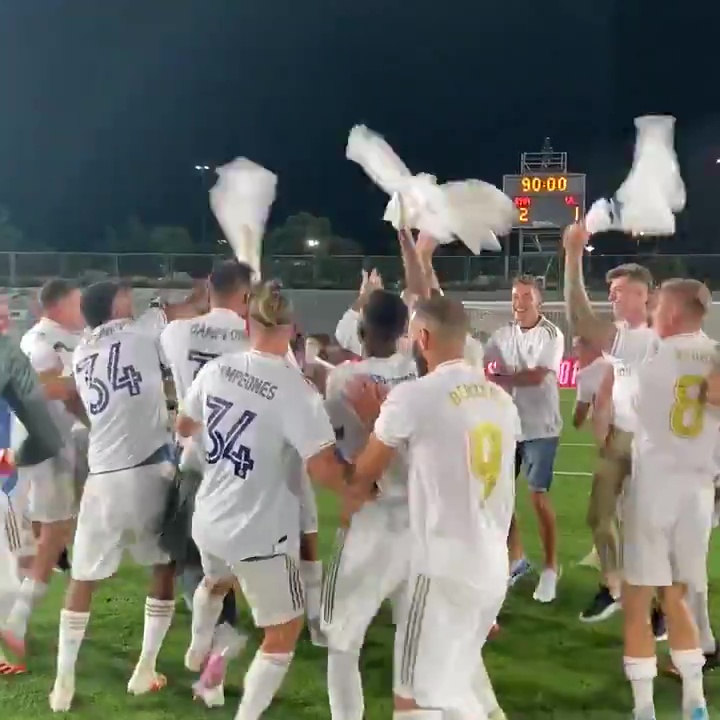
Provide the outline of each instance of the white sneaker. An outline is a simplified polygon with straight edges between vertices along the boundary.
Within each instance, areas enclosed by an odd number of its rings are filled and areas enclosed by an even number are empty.
[[[52,711],[56,713],[65,713],[70,711],[74,696],[75,688],[74,678],[61,678],[57,677],[55,681],[54,685],[49,697],[49,704]]]
[[[550,568],[546,568],[541,572],[539,580],[533,595],[533,599],[542,603],[548,603],[552,602],[556,599],[557,589],[557,583],[560,575],[559,571]]]

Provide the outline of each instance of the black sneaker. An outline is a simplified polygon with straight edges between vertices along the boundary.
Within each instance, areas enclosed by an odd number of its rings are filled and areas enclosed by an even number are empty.
[[[651,623],[653,632],[656,642],[661,642],[667,640],[667,632],[665,619],[664,615],[659,607],[654,607],[651,616]]]
[[[621,605],[619,599],[613,597],[607,586],[601,586],[588,607],[579,616],[580,621],[584,623],[594,623],[601,622],[607,619],[620,609]]]
[[[71,571],[71,565],[69,560],[68,551],[66,547],[60,555],[56,567],[57,571],[65,573]]]

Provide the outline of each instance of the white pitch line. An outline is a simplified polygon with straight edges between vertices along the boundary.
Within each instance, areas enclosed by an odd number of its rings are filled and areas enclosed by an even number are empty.
[[[560,447],[596,447],[596,445],[592,443],[562,443],[561,442]]]
[[[563,476],[581,476],[592,477],[593,473],[587,472],[572,472],[558,471],[554,471],[554,475]]]

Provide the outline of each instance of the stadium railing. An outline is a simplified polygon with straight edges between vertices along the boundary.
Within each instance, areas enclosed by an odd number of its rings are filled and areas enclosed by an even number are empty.
[[[220,255],[133,253],[0,252],[0,285],[7,287],[37,287],[50,277],[64,277],[89,281],[106,277],[122,277],[133,281],[137,286],[158,287],[184,287],[190,284],[189,272],[208,270],[225,258]],[[280,278],[288,287],[320,289],[356,289],[363,268],[377,268],[388,286],[393,287],[401,282],[403,276],[401,259],[395,256],[325,256],[309,254],[268,256],[262,260],[264,276]],[[495,254],[484,254],[480,256],[436,256],[435,267],[441,284],[448,289],[484,291],[507,287],[509,279],[517,273],[519,258]],[[636,261],[648,265],[658,278],[686,275],[706,280],[712,286],[714,279],[720,280],[720,255],[663,255],[638,253],[625,255],[588,255],[585,260],[586,274],[591,285],[601,286],[606,271],[621,262]],[[523,255],[523,272],[542,276],[548,289],[557,288],[559,282],[557,265],[548,273],[548,253],[534,253]]]

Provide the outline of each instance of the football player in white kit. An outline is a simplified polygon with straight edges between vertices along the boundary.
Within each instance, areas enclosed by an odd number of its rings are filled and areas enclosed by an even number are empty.
[[[227,353],[243,351],[250,347],[245,323],[253,273],[251,266],[233,260],[222,263],[209,276],[210,311],[202,316],[174,320],[163,330],[160,340],[164,360],[170,368],[179,405],[181,405],[194,379],[207,362]],[[218,584],[211,590],[222,598],[223,605],[206,666],[219,676],[211,688],[202,678],[194,686],[194,693],[210,707],[222,706],[224,702],[224,679],[226,663],[240,652],[247,638],[234,631],[237,615],[233,588]],[[195,490],[195,475],[201,478],[204,462],[197,444],[192,438],[182,439],[184,446],[181,467],[185,482],[192,484]],[[187,550],[182,575],[183,591],[192,599],[203,576],[196,550],[193,546]],[[189,669],[198,673],[203,667],[193,665]]]
[[[706,378],[720,363],[720,346],[701,331],[702,321],[712,302],[710,291],[698,280],[674,279],[662,284],[652,323],[661,340],[656,353],[639,370],[633,402],[637,419],[633,440],[632,476],[625,490],[623,506],[624,535],[624,583],[622,600],[625,618],[625,672],[632,685],[636,720],[654,720],[653,681],[657,673],[654,638],[647,620],[656,586],[662,589],[661,598],[668,621],[670,655],[683,681],[682,707],[684,720],[708,720],[703,688],[702,670],[705,660],[699,640],[698,631],[685,599],[688,586],[698,589],[707,585],[707,555],[714,505],[715,450],[720,429],[720,412],[710,409],[704,400]]]
[[[587,521],[600,559],[603,582],[589,605],[580,615],[580,620],[589,623],[605,620],[620,609],[619,596],[621,584],[621,545],[617,516],[617,506],[624,482],[631,472],[631,444],[636,418],[632,403],[639,369],[655,351],[658,341],[657,334],[648,326],[649,306],[653,281],[651,273],[641,265],[631,263],[614,268],[606,274],[614,321],[599,316],[594,312],[583,283],[583,257],[589,236],[583,225],[575,224],[566,228],[563,238],[565,253],[565,294],[566,312],[575,332],[602,352],[613,368],[612,399],[612,421],[605,442],[601,448],[593,478]],[[658,640],[665,638],[665,623],[661,613],[655,608],[652,619],[655,635]]]
[[[145,604],[145,623],[141,656],[128,685],[128,693],[141,694],[163,687],[166,679],[155,671],[157,657],[174,612],[174,572],[167,555],[159,549],[159,527],[172,477],[172,454],[159,352],[159,336],[169,317],[202,313],[203,296],[163,308],[151,308],[134,321],[131,288],[121,282],[105,281],[93,284],[83,291],[81,306],[89,331],[73,353],[73,371],[78,391],[90,422],[89,451],[89,473],[80,504],[74,547],[72,578],[60,619],[56,680],[49,700],[53,712],[69,711],[75,691],[75,664],[89,618],[92,596],[97,583],[114,575],[127,548],[138,563],[154,568],[151,590]]]
[[[342,496],[347,495],[346,466],[336,457],[335,436],[319,393],[286,358],[292,330],[291,306],[277,287],[268,282],[254,290],[249,312],[251,351],[226,355],[207,364],[197,376],[184,400],[177,422],[178,435],[190,437],[201,431],[206,462],[193,517],[193,537],[201,553],[205,578],[195,595],[190,656],[204,657],[210,644],[222,601],[210,591],[217,582],[237,577],[257,626],[265,631],[263,641],[245,676],[243,696],[235,720],[256,720],[266,711],[288,670],[303,623],[303,593],[298,568],[300,528],[299,498],[290,481],[299,453],[313,482],[324,484]]]
[[[399,457],[379,481],[380,494],[377,500],[366,505],[353,517],[349,528],[339,530],[335,558],[327,573],[323,595],[323,629],[328,639],[328,696],[333,720],[363,720],[364,706],[359,659],[367,628],[385,599],[395,597],[403,588],[409,573],[409,526],[407,492],[407,463]],[[369,376],[376,382],[389,388],[417,376],[416,364],[410,356],[398,352],[398,341],[407,329],[408,309],[399,296],[383,290],[376,290],[370,295],[361,311],[359,332],[363,347],[363,360],[341,364],[328,374],[326,386],[326,407],[337,437],[337,446],[346,458],[352,458],[365,446],[369,433],[346,402],[345,395],[348,383],[358,376]]]
[[[73,429],[78,419],[68,410],[63,401],[77,398],[71,374],[71,354],[79,341],[84,322],[80,309],[80,292],[71,282],[61,279],[48,281],[41,289],[38,297],[43,317],[23,335],[20,346],[34,368],[45,380],[45,395],[51,401],[50,410],[64,439],[64,445],[58,456],[36,466],[19,470],[18,484],[29,489],[29,518],[39,526],[35,557],[14,604],[0,631],[0,638],[19,659],[25,656],[25,638],[28,622],[34,606],[47,592],[49,579],[61,553],[71,539],[74,519],[78,508],[78,499],[75,478],[75,444]],[[65,382],[56,382],[57,376],[67,376]]]
[[[487,680],[480,652],[504,600],[509,573],[507,537],[514,504],[514,465],[516,441],[520,431],[519,417],[509,394],[485,378],[484,372],[467,364],[463,359],[468,320],[461,302],[438,296],[417,302],[409,334],[417,342],[428,365],[428,375],[395,386],[380,408],[382,394],[377,384],[368,384],[357,394],[348,394],[358,416],[370,424],[379,411],[370,440],[355,462],[352,483],[361,494],[382,478],[399,450],[406,447],[409,460],[408,486],[411,540],[407,613],[396,635],[394,720],[439,720],[444,717],[484,717],[488,714],[481,702]]]

